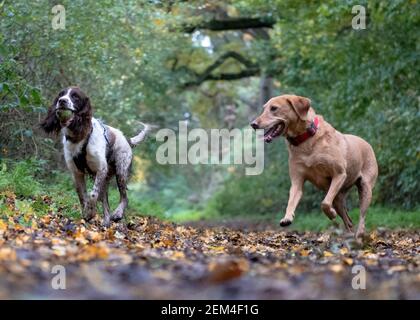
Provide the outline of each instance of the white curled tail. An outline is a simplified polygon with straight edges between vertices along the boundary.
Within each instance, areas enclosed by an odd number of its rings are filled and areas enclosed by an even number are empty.
[[[143,123],[139,122],[144,126],[144,128],[140,133],[133,137],[129,139],[128,140],[129,143],[132,148],[133,148],[143,141],[147,135],[151,130],[152,127],[150,125]]]

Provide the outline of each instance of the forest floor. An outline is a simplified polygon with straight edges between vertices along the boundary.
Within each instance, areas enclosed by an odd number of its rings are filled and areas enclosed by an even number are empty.
[[[417,230],[393,230],[383,229],[372,231],[362,244],[355,242],[352,236],[337,229],[320,232],[285,231],[274,226],[241,223],[224,226],[201,224],[188,225],[171,223],[150,217],[130,216],[126,220],[107,229],[102,228],[99,218],[90,223],[66,216],[59,208],[42,215],[24,209],[12,194],[6,195],[0,225],[0,298],[47,299],[75,298],[80,299],[100,298],[139,299],[359,299],[420,299],[420,236]],[[366,274],[365,289],[356,288],[363,283],[361,265]],[[65,281],[58,277],[62,272],[56,265],[64,266]],[[51,207],[51,199],[45,196],[42,201]],[[59,289],[53,284],[63,285],[66,289]]]

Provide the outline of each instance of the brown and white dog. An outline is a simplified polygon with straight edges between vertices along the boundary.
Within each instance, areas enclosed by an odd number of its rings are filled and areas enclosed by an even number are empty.
[[[62,140],[64,148],[64,155],[67,167],[72,173],[76,188],[83,212],[83,216],[87,221],[95,217],[97,200],[102,201],[104,215],[103,226],[109,226],[111,221],[118,221],[123,218],[124,212],[128,204],[127,187],[132,160],[132,149],[143,140],[149,130],[148,126],[135,137],[127,139],[120,130],[106,125],[93,117],[93,110],[88,97],[77,87],[68,87],[60,92],[53,102],[49,109],[46,117],[41,123],[41,127],[48,133],[62,133]],[[115,174],[120,196],[120,203],[111,216],[108,200],[108,184]],[[87,194],[85,178],[86,174],[94,177],[94,185],[91,193]]]
[[[321,204],[321,208],[330,219],[334,219],[338,214],[342,219],[347,230],[352,232],[352,222],[348,214],[346,206],[346,196],[349,190],[353,185],[357,186],[359,194],[360,218],[356,234],[357,238],[363,235],[365,230],[365,217],[372,198],[372,192],[378,173],[378,167],[373,149],[365,140],[353,135],[343,134],[335,129],[319,115],[316,114],[309,99],[294,95],[282,95],[271,99],[265,104],[262,114],[251,123],[253,129],[265,129],[264,140],[269,143],[277,137],[284,136],[287,140],[289,155],[289,173],[291,180],[289,199],[285,215],[280,222],[280,226],[286,226],[291,224],[294,218],[296,208],[302,196],[304,182],[308,180],[327,194]]]

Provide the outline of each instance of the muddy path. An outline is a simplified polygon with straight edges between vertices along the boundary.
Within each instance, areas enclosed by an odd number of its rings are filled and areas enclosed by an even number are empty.
[[[133,217],[108,229],[103,229],[98,220],[90,224],[80,220],[72,220],[59,214],[50,214],[40,217],[33,216],[26,221],[18,216],[0,221],[0,298],[61,298],[89,299],[94,298],[140,299],[365,299],[420,299],[420,241],[418,232],[406,230],[381,230],[371,233],[362,245],[355,242],[352,237],[334,229],[324,233],[284,231],[264,225],[257,228],[247,228],[246,224],[225,226],[209,225],[179,225],[148,217]]]

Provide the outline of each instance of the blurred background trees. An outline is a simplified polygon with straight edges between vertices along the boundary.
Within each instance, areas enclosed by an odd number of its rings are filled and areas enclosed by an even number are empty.
[[[375,194],[375,204],[407,208],[418,208],[420,196],[420,132],[419,57],[420,13],[418,1],[335,1],[249,0],[227,1],[61,1],[66,9],[66,30],[53,30],[51,25],[53,1],[7,1],[0,2],[0,156],[4,162],[13,162],[30,158],[42,168],[36,177],[49,180],[51,169],[60,170],[64,168],[58,139],[47,137],[39,131],[37,125],[57,91],[68,85],[78,85],[89,94],[98,117],[132,135],[138,130],[137,119],[177,130],[180,120],[188,120],[189,127],[218,128],[245,128],[270,96],[286,93],[293,93],[311,98],[314,108],[339,130],[362,136],[373,145],[380,165],[380,175]],[[286,208],[289,185],[286,145],[280,140],[266,147],[266,162],[263,174],[256,176],[245,176],[242,166],[162,166],[155,162],[156,141],[150,139],[136,151],[134,178],[131,185],[132,193],[142,203],[151,205],[141,208],[149,214],[160,212],[168,216],[190,213],[204,215],[278,214]],[[366,5],[368,16],[367,29],[358,31],[351,29],[352,5]],[[307,185],[300,211],[317,210],[322,195]]]

